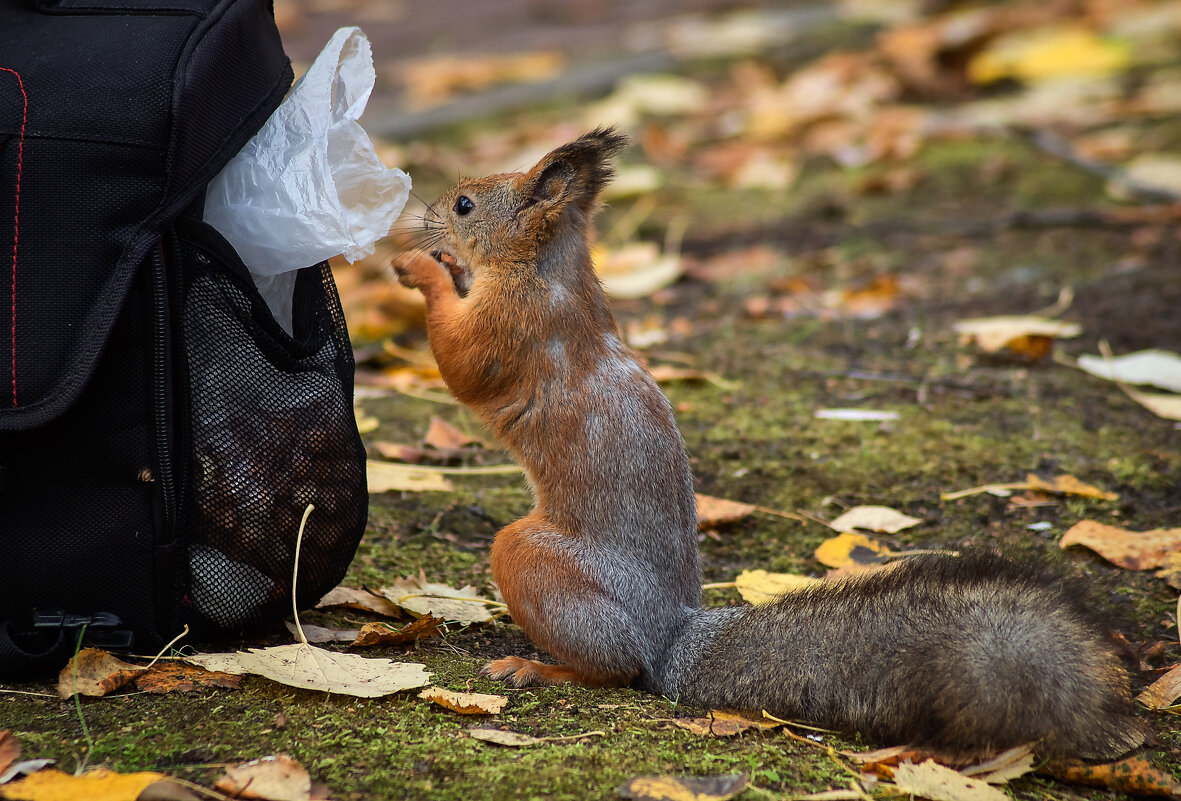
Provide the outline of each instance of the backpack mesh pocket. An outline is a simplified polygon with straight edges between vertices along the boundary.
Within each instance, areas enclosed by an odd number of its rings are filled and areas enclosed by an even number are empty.
[[[181,526],[187,551],[187,592],[183,600],[199,622],[230,630],[280,617],[290,608],[296,537],[305,506],[314,504],[301,544],[297,604],[311,606],[343,577],[363,530],[367,514],[364,451],[356,427],[352,403],[353,356],[331,273],[326,263],[300,270],[295,289],[293,337],[280,329],[232,251],[217,246],[217,234],[181,239],[184,285],[180,315],[184,373],[184,408],[189,430],[186,491]]]

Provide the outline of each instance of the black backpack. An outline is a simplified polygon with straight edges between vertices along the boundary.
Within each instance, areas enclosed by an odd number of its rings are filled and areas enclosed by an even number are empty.
[[[264,123],[290,86],[292,75],[267,0],[0,0],[0,679],[60,669],[80,641],[108,648],[157,649],[188,624],[198,639],[270,621],[290,609],[296,533],[306,505],[314,504],[301,547],[298,604],[309,606],[343,577],[363,530],[367,512],[364,455],[352,408],[353,356],[328,265],[298,265],[292,336],[276,324],[232,246],[200,219],[206,184]]]

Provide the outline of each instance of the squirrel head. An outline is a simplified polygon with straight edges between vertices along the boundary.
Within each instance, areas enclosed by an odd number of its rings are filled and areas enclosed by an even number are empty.
[[[479,272],[491,266],[513,268],[525,265],[539,266],[547,246],[559,240],[586,243],[586,228],[596,208],[598,196],[614,175],[611,158],[627,144],[627,138],[611,128],[599,128],[550,152],[527,172],[502,174],[461,181],[431,205],[432,220],[427,224],[434,234],[432,256],[449,270],[459,295],[466,295]]]

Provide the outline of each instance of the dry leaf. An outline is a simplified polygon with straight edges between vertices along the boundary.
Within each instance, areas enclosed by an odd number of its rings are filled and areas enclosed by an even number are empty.
[[[1130,49],[1122,42],[1101,37],[1089,29],[1076,25],[1061,25],[1014,31],[997,38],[969,62],[966,75],[975,83],[989,83],[1006,78],[1012,78],[1026,82],[1046,81],[1066,77],[1099,77],[1118,73],[1131,64]]]
[[[427,582],[421,574],[417,579],[409,577],[396,580],[392,585],[381,589],[383,595],[413,615],[419,617],[429,614],[444,620],[466,624],[487,622],[493,619],[487,605],[474,588],[467,586],[457,589],[444,584]]]
[[[711,712],[710,717],[683,719],[673,719],[673,724],[696,734],[723,737],[730,737],[752,729],[759,730],[771,730],[780,726],[780,722],[763,718],[753,719],[737,713],[716,710]]]
[[[374,460],[367,460],[366,465],[367,473],[368,491],[373,494],[391,491],[410,491],[414,492],[429,491],[451,491],[455,488],[442,473],[428,468],[416,467]]]
[[[353,642],[360,632],[358,628],[348,629],[325,627],[308,624],[303,624],[301,629],[308,643],[319,644],[349,642]],[[290,621],[285,621],[285,626],[292,635],[297,637],[301,627]]]
[[[1119,500],[1119,494],[1109,492],[1083,482],[1071,475],[1058,475],[1048,482],[1031,473],[1027,475],[1026,488],[1037,491],[1114,501]]]
[[[1181,783],[1176,782],[1171,776],[1157,769],[1145,757],[1133,756],[1114,763],[1099,765],[1091,765],[1078,763],[1066,765],[1050,765],[1052,775],[1063,781],[1106,788],[1135,795],[1181,796]]]
[[[699,529],[711,528],[743,519],[756,511],[757,507],[753,505],[695,493]]]
[[[1137,700],[1149,708],[1157,710],[1167,708],[1173,705],[1181,695],[1181,664],[1173,666],[1165,675],[1158,679],[1137,696]]]
[[[53,769],[43,769],[0,788],[0,797],[25,801],[121,801],[135,801],[147,787],[166,778],[162,774],[150,772],[120,774],[100,767],[80,775],[72,775]]]
[[[929,759],[918,765],[904,763],[897,766],[894,771],[894,782],[900,791],[936,801],[1009,801],[1009,796],[980,779],[971,778]]]
[[[427,434],[424,438],[424,444],[440,450],[455,450],[470,445],[478,445],[486,448],[487,443],[480,439],[466,434],[451,424],[436,416],[432,416]]]
[[[470,737],[482,741],[510,747],[523,747],[541,744],[546,741],[527,735],[505,730],[488,728],[472,728],[467,732]]]
[[[390,646],[413,642],[421,638],[441,635],[440,630],[445,620],[428,614],[397,629],[383,623],[371,623],[364,625],[352,642],[350,647]]]
[[[211,688],[240,689],[241,683],[240,677],[232,674],[209,671],[197,666],[175,661],[158,663],[135,676],[135,683],[138,690],[151,693],[192,692],[201,688]]]
[[[19,759],[21,752],[21,747],[19,742],[15,736],[8,730],[0,731],[0,777],[9,769],[9,767]]]
[[[995,353],[1007,348],[1015,353],[1033,358],[1043,357],[1054,339],[1076,337],[1083,331],[1079,324],[1034,316],[998,316],[1000,317],[969,319],[957,322],[953,329],[960,334],[963,341],[974,344],[984,353]]]
[[[454,692],[441,687],[432,686],[419,693],[418,697],[432,702],[461,714],[498,714],[508,702],[508,698],[504,696],[474,693]]]
[[[30,775],[39,771],[56,761],[53,759],[42,758],[40,759],[24,760],[15,762],[8,766],[4,771],[0,772],[0,785],[6,784],[23,775]],[[3,791],[0,789],[0,797],[4,797]]]
[[[547,50],[506,54],[484,54],[466,51],[461,55],[420,56],[391,67],[392,73],[401,76],[407,93],[407,105],[419,109],[435,106],[450,100],[456,95],[481,90],[498,84],[539,81],[555,77],[564,67],[567,58],[558,50]]]
[[[777,599],[785,593],[825,583],[823,579],[799,575],[780,573],[772,573],[758,568],[757,570],[744,570],[738,575],[735,581],[736,588],[743,599],[754,605],[769,603]]]
[[[60,672],[57,688],[60,697],[65,699],[77,694],[92,696],[103,696],[122,687],[134,679],[144,668],[123,662],[108,652],[93,648],[85,648],[78,652]]]
[[[888,556],[888,549],[879,542],[860,534],[846,532],[824,541],[816,550],[814,555],[817,560],[828,567],[837,568],[856,566],[876,565],[884,562]]]
[[[1146,408],[1158,417],[1175,421],[1181,421],[1181,395],[1169,395],[1158,393],[1148,393],[1135,390],[1129,387],[1122,387],[1123,391],[1133,400]]]
[[[1098,356],[1085,354],[1078,357],[1077,367],[1097,377],[1129,384],[1149,385],[1181,394],[1181,355],[1170,351],[1155,349],[1139,351],[1108,359]]]
[[[1175,589],[1181,590],[1181,550],[1167,555],[1160,569],[1153,575],[1163,580]]]
[[[285,755],[276,755],[254,760],[226,768],[225,775],[216,782],[215,788],[236,798],[263,799],[270,801],[308,801],[311,796],[311,781],[308,772],[296,761]]]
[[[739,386],[736,382],[727,380],[710,371],[688,368],[681,368],[665,365],[657,365],[649,368],[649,373],[654,380],[662,384],[677,381],[701,381],[709,383],[723,390],[734,390]]]
[[[236,674],[247,673],[256,674],[290,686],[362,697],[376,697],[426,685],[430,676],[423,665],[416,663],[398,663],[384,658],[366,658],[355,654],[331,652],[315,646],[298,643],[268,648],[219,654],[202,654],[186,657],[187,661],[212,670]]]
[[[338,586],[325,595],[317,604],[315,608],[324,608],[334,606],[345,606],[370,611],[388,617],[398,618],[402,616],[401,608],[383,596],[362,588],[351,588]]]
[[[881,506],[858,506],[850,509],[829,523],[830,527],[839,532],[847,532],[858,528],[877,532],[894,533],[915,526],[923,521],[918,518],[911,517],[889,507]]]
[[[1136,532],[1089,520],[1082,520],[1067,531],[1060,542],[1060,548],[1064,549],[1073,545],[1080,545],[1094,551],[1107,560],[1121,567],[1132,570],[1144,570],[1161,566],[1170,554],[1181,550],[1181,528],[1164,529]]]
[[[685,270],[681,257],[677,254],[662,253],[656,244],[648,242],[633,242],[613,251],[608,251],[600,246],[595,248],[593,254],[594,263],[604,288],[609,296],[622,299],[644,298],[678,280]]]
[[[1034,766],[1033,748],[1029,745],[1022,745],[1007,750],[987,761],[964,769],[960,771],[965,775],[980,779],[990,784],[1003,784],[1031,772]]]
[[[746,776],[739,774],[713,777],[672,776],[635,777],[617,789],[625,797],[634,801],[727,801],[742,792],[746,786]]]

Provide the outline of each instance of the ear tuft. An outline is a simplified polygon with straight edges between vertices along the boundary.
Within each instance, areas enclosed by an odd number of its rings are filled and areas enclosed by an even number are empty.
[[[628,139],[613,128],[597,128],[572,142],[559,147],[547,155],[526,175],[523,188],[529,206],[536,204],[547,208],[547,217],[569,205],[573,205],[587,214],[592,210],[599,194],[615,175],[611,158],[628,144]]]

